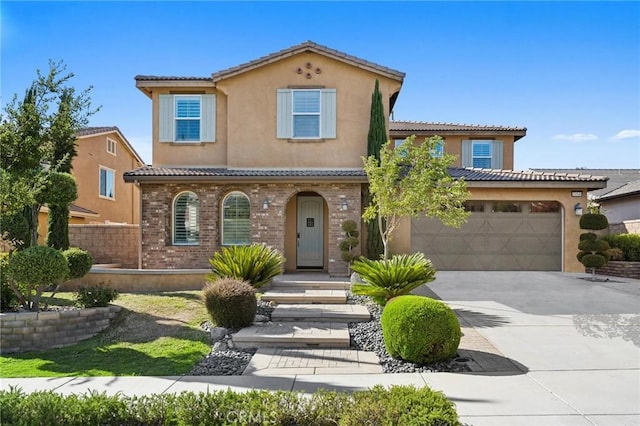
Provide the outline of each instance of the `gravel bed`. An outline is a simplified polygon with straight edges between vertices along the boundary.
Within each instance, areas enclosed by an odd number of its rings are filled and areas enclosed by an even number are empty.
[[[466,364],[453,361],[441,362],[425,366],[392,358],[385,349],[380,322],[382,308],[373,302],[369,297],[352,295],[348,293],[348,303],[361,304],[366,306],[370,312],[372,318],[369,322],[349,323],[349,329],[352,349],[374,352],[378,355],[381,364],[385,373],[441,372],[458,372],[471,371]],[[212,351],[191,370],[188,375],[198,376],[227,375],[241,375],[255,353],[256,349],[235,349],[231,340],[232,335],[239,329],[229,329],[224,339],[213,344]],[[274,306],[266,302],[258,301],[257,314],[265,316],[270,321]],[[200,325],[203,330],[209,333],[213,325],[208,321]]]
[[[349,329],[351,340],[351,346],[353,349],[374,352],[378,355],[381,365],[385,373],[404,373],[427,372],[461,372],[470,371],[470,369],[466,364],[457,362],[453,360],[435,363],[430,365],[421,365],[393,358],[388,353],[384,345],[380,319],[382,312],[382,307],[373,302],[369,297],[353,295],[349,294],[347,302],[365,305],[371,314],[372,319],[368,322],[353,323],[349,323]]]

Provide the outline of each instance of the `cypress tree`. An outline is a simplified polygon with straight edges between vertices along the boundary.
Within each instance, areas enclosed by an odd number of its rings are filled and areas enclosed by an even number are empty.
[[[382,96],[379,90],[379,82],[376,78],[374,90],[372,94],[370,120],[367,143],[367,156],[373,156],[379,161],[381,148],[387,141],[384,108],[382,100]],[[375,260],[380,259],[384,252],[384,248],[381,236],[377,218],[366,223],[367,229],[367,234],[366,249],[367,257]],[[370,198],[368,188],[364,195],[364,206],[370,205]]]

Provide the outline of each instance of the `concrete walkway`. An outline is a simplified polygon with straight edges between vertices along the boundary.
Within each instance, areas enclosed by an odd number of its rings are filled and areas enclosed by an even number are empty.
[[[108,377],[1,379],[1,389],[19,385],[24,391],[51,389],[64,394],[93,390],[134,395],[165,392],[202,391],[231,388],[238,391],[253,389],[295,390],[310,393],[320,388],[347,391],[366,389],[378,384],[427,386],[442,391],[454,402],[463,423],[476,426],[493,425],[569,425],[640,426],[640,280],[611,278],[614,282],[602,283],[583,280],[584,274],[572,274],[541,272],[439,272],[437,280],[416,293],[433,291],[453,307],[461,318],[465,340],[477,346],[466,353],[478,366],[470,373],[363,374],[352,375],[338,374],[323,375],[299,374],[271,376],[252,375],[216,377]]]

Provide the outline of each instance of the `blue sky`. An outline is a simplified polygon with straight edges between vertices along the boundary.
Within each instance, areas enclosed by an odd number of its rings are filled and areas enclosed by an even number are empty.
[[[3,107],[17,92],[21,97],[40,69],[47,72],[49,59],[63,61],[74,75],[73,84],[79,90],[93,85],[92,102],[103,107],[92,119],[91,126],[118,126],[147,163],[151,161],[151,101],[135,88],[134,76],[140,74],[190,76],[204,76],[309,40],[406,73],[406,78],[394,111],[395,120],[410,120],[523,126],[528,128],[527,136],[516,143],[514,168],[640,168],[640,2],[632,2],[242,2],[4,2],[0,4],[1,28],[1,102]]]

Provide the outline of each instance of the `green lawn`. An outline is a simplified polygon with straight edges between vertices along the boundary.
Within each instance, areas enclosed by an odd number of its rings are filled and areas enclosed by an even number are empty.
[[[199,297],[200,291],[175,292],[135,294],[123,292],[113,304],[121,306],[122,310],[109,328],[92,338],[68,347],[37,352],[0,356],[0,377],[8,378],[19,377],[159,375],[181,375],[189,372],[211,349],[208,334],[198,326],[208,318],[206,309]],[[70,304],[74,296],[70,293],[58,293],[50,305],[64,306]]]

